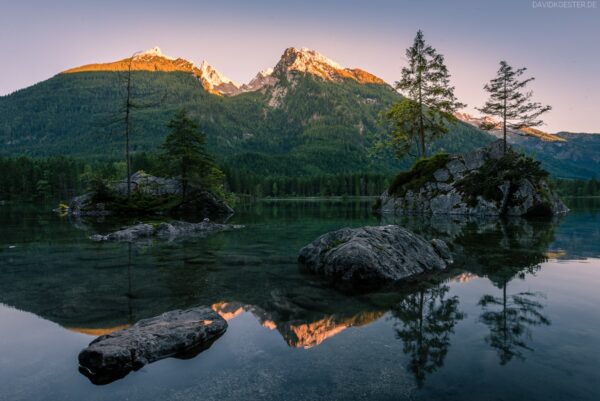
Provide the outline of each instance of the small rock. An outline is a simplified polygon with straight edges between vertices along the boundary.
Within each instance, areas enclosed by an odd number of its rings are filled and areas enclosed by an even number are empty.
[[[213,234],[222,231],[228,231],[243,228],[243,225],[233,225],[213,223],[206,219],[199,223],[193,223],[181,221],[162,222],[155,228],[151,225],[140,222],[135,225],[127,227],[122,227],[121,230],[105,235],[96,234],[89,237],[93,241],[99,242],[108,241],[129,242],[145,238],[157,237],[169,240],[184,236]]]
[[[455,180],[461,178],[463,174],[467,169],[464,163],[461,161],[457,159],[452,159],[446,166],[446,167]]]
[[[450,179],[450,175],[448,170],[444,168],[443,168],[436,170],[433,175],[437,182],[445,182],[449,180]]]
[[[136,240],[142,238],[149,238],[155,234],[155,229],[151,225],[147,224],[136,224],[136,225],[128,227],[122,229],[113,233],[106,235],[93,235],[89,238],[94,241],[117,241],[128,242]]]
[[[81,373],[85,375],[95,384],[106,384],[123,377],[133,370],[137,370],[149,363],[169,357],[184,357],[194,356],[207,348],[226,331],[228,324],[222,317],[208,307],[200,307],[186,310],[173,310],[156,317],[141,320],[131,327],[98,337],[90,343],[88,347],[81,351],[78,357]]]

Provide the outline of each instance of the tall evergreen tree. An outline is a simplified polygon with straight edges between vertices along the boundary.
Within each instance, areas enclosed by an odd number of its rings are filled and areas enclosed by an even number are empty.
[[[454,94],[454,87],[450,85],[450,75],[444,61],[444,56],[440,54],[431,46],[425,42],[423,33],[420,29],[416,35],[413,45],[406,50],[406,55],[409,64],[402,69],[402,79],[396,83],[396,87],[406,98],[392,106],[384,115],[394,125],[392,143],[398,155],[406,153],[415,140],[421,157],[426,156],[426,143],[434,138],[447,132],[447,123],[457,121],[453,113],[466,105],[459,102]]]
[[[210,186],[212,183],[212,178],[216,175],[223,177],[222,173],[216,166],[211,156],[207,153],[205,143],[205,135],[199,131],[196,123],[189,118],[187,111],[181,110],[172,118],[168,125],[171,130],[167,137],[163,146],[166,152],[163,157],[168,173],[179,176],[182,184],[182,195],[185,200],[190,183],[203,184]]]
[[[495,78],[494,78],[483,87],[489,94],[489,98],[483,107],[478,109],[482,113],[500,118],[502,122],[503,137],[504,145],[504,152],[506,152],[507,146],[507,129],[521,129],[527,127],[534,127],[542,125],[544,121],[539,118],[542,114],[551,110],[551,106],[531,101],[533,95],[532,91],[525,92],[525,87],[536,78],[533,77],[521,80],[520,78],[526,70],[526,68],[522,68],[514,70],[506,61],[501,61],[499,69]],[[496,124],[485,124],[480,127],[487,130],[496,128]]]

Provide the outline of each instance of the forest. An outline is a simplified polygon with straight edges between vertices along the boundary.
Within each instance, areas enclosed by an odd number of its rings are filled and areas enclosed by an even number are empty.
[[[109,181],[122,180],[125,176],[125,162],[85,161],[76,158],[60,156],[45,158],[33,158],[22,156],[0,158],[0,171],[4,171],[0,178],[0,201],[65,201],[89,188],[93,181],[98,178]],[[371,173],[324,174],[302,177],[294,177],[278,175],[266,176],[253,173],[249,170],[225,165],[221,167],[226,175],[225,190],[235,195],[260,198],[265,197],[319,196],[378,196],[388,187],[394,175]],[[553,182],[558,192],[563,196],[600,196],[600,183],[597,179],[585,180],[555,179]],[[132,156],[133,171],[141,170],[159,176],[164,170],[158,155],[142,153]]]

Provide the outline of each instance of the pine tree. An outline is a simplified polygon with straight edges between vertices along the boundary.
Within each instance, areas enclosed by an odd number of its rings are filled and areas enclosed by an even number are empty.
[[[447,132],[447,123],[457,121],[453,113],[466,105],[457,101],[454,92],[454,87],[450,85],[450,76],[442,55],[425,42],[423,33],[420,29],[416,35],[413,45],[405,51],[409,66],[402,68],[402,79],[396,83],[396,87],[406,98],[392,106],[384,115],[394,125],[392,144],[399,156],[409,150],[413,141],[417,140],[420,156],[426,157],[426,143],[434,138]]]
[[[544,121],[539,118],[542,114],[551,110],[551,106],[547,105],[544,106],[540,103],[530,101],[533,95],[533,91],[525,92],[524,90],[527,85],[536,78],[531,77],[520,81],[520,77],[526,71],[526,67],[515,70],[505,61],[501,61],[497,76],[483,87],[490,95],[484,106],[478,110],[484,114],[497,117],[502,120],[503,140],[505,153],[507,148],[507,129],[521,129],[527,127],[534,127],[542,125]],[[487,130],[496,128],[496,124],[485,124],[480,127]]]
[[[166,152],[163,157],[168,173],[178,175],[181,181],[183,198],[186,199],[188,190],[190,184],[200,184],[213,189],[214,185],[214,179],[223,179],[223,174],[216,166],[211,156],[207,153],[205,143],[205,135],[199,131],[196,123],[189,118],[186,110],[181,110],[172,118],[168,125],[171,130],[167,137],[163,146]]]

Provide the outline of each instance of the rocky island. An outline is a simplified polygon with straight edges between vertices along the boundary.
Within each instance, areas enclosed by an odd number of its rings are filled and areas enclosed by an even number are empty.
[[[569,210],[563,203],[548,181],[548,173],[540,167],[539,163],[511,149],[504,153],[502,141],[496,141],[487,148],[475,150],[463,155],[454,155],[440,154],[417,162],[410,171],[400,173],[378,200],[374,209],[384,214],[437,214],[511,216],[549,216],[565,213]]]
[[[156,177],[142,172],[136,172],[131,177],[131,187],[132,195],[130,200],[127,199],[127,184],[126,180],[110,185],[99,185],[94,190],[74,198],[69,203],[67,213],[77,216],[137,215],[167,214],[174,215],[185,214],[198,215],[202,217],[212,217],[225,216],[233,214],[233,209],[221,199],[211,192],[198,187],[190,186],[185,197],[182,196],[183,190],[181,181],[176,179]]]

